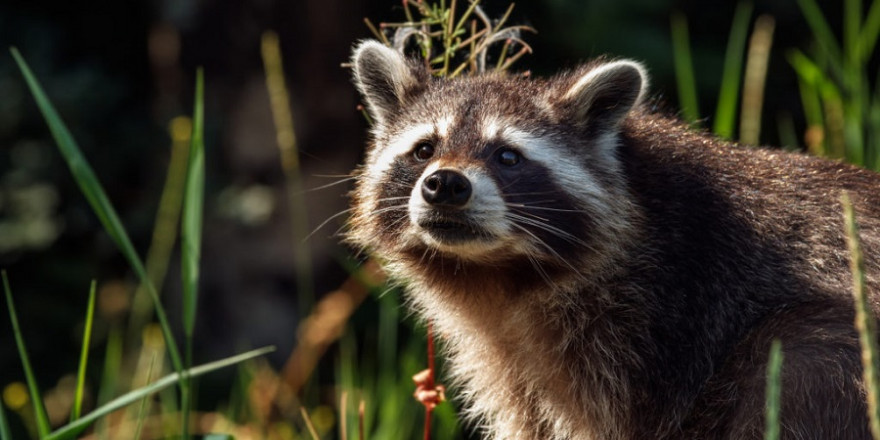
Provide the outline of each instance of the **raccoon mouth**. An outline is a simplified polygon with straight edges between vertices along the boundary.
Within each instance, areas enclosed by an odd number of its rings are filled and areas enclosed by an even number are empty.
[[[476,241],[485,241],[489,238],[485,231],[468,223],[443,219],[445,220],[432,220],[419,222],[419,227],[426,232],[435,240],[441,243],[448,244],[457,244]]]

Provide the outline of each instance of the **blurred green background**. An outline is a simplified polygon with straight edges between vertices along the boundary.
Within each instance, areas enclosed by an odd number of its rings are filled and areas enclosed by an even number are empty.
[[[306,212],[309,231],[347,207],[346,184],[305,192],[305,206],[291,207],[279,153],[260,52],[261,35],[269,29],[278,32],[300,157],[302,186],[308,190],[333,183],[353,169],[362,155],[367,125],[357,107],[359,99],[343,67],[354,41],[371,36],[362,19],[369,16],[374,22],[403,20],[399,0],[243,0],[85,1],[6,0],[0,4],[0,47],[16,46],[30,64],[95,169],[141,254],[146,256],[175,138],[186,131],[186,116],[191,113],[195,69],[204,65],[206,80],[206,197],[201,289],[194,356],[197,364],[252,347],[276,345],[268,362],[279,370],[294,348],[299,319],[308,310],[299,310],[296,246],[306,246],[311,257],[313,289],[319,297],[338,288],[348,277],[353,258],[334,233],[344,224],[344,215],[331,220],[302,244],[293,238],[291,213]],[[44,391],[53,390],[76,369],[90,280],[98,280],[98,315],[92,343],[91,382],[97,382],[109,328],[127,324],[136,284],[128,266],[77,189],[9,53],[0,50],[0,266],[8,272],[36,374]],[[643,60],[652,75],[651,93],[664,110],[675,113],[679,107],[672,47],[671,16],[680,11],[688,24],[702,127],[711,127],[736,2],[629,0],[538,0],[518,3],[509,23],[531,25],[538,33],[524,36],[536,51],[513,66],[542,76],[602,54]],[[814,50],[814,39],[796,0],[768,0],[755,3],[749,22],[764,14],[776,19],[762,115],[761,143],[803,148],[807,125],[796,75],[785,55],[790,49]],[[0,388],[24,380],[4,305],[0,318]],[[180,261],[175,246],[161,291],[173,325],[180,329]],[[204,403],[225,399],[235,371],[207,377],[199,393]],[[843,18],[840,1],[818,2],[835,35],[841,35]],[[382,306],[372,299],[353,317],[353,328],[370,328]],[[341,356],[334,345],[319,365],[319,382],[331,382]],[[484,1],[484,8],[491,18],[502,15],[509,2]],[[780,124],[797,136],[780,141]],[[22,423],[13,415],[12,428],[20,432]],[[409,347],[408,336],[402,335],[398,347]],[[408,377],[401,375],[403,389],[411,388]]]

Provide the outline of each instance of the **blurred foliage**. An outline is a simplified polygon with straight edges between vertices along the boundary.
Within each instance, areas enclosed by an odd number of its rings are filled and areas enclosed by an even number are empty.
[[[213,384],[271,382],[295,340],[296,317],[305,315],[293,294],[301,280],[289,225],[298,207],[290,205],[289,179],[280,165],[260,55],[260,39],[266,29],[277,29],[305,189],[324,185],[314,175],[346,175],[353,167],[364,144],[364,122],[355,109],[356,95],[339,63],[346,61],[353,41],[370,36],[361,19],[394,22],[406,12],[394,1],[307,0],[294,2],[161,1],[130,4],[107,0],[62,2],[13,0],[0,4],[0,46],[16,45],[24,54],[97,172],[140,254],[146,255],[176,137],[171,121],[181,121],[191,97],[195,65],[206,67],[206,158],[205,233],[199,314],[195,329],[194,358],[206,361],[233,347],[275,344],[281,347],[270,368],[257,363],[201,384],[197,398],[203,403],[229,399],[227,413],[213,421],[218,426],[271,415],[245,385],[234,394],[212,392]],[[42,379],[47,395],[65,395],[76,370],[89,280],[98,279],[96,318],[91,353],[101,359],[88,364],[84,412],[110,399],[119,385],[143,385],[146,377],[130,377],[126,384],[116,383],[113,371],[148,370],[157,349],[148,344],[150,331],[123,331],[137,284],[69,175],[9,56],[0,58],[0,266],[14,275],[18,315],[39,318],[39,328],[22,322],[36,376]],[[726,66],[725,60],[736,2],[617,0],[546,0],[518,3],[506,25],[536,28],[538,35],[521,35],[535,53],[513,66],[543,76],[602,53],[642,60],[650,69],[656,106],[674,112],[679,108],[669,17],[678,12],[687,23],[697,109],[714,109]],[[316,366],[315,381],[326,385],[343,376],[348,398],[346,421],[352,438],[356,431],[358,402],[365,399],[365,422],[376,438],[394,438],[421,427],[420,408],[411,401],[409,376],[423,368],[423,330],[401,310],[396,294],[377,290],[359,302],[341,339]],[[827,122],[827,105],[802,103],[804,75],[796,76],[788,50],[799,49],[821,71],[831,63],[795,0],[771,0],[755,3],[751,16],[774,16],[777,32],[770,53],[762,120],[761,143],[809,144],[818,117]],[[310,238],[314,290],[318,297],[340,285],[350,272],[345,250],[321,244],[341,224],[337,221]],[[18,402],[23,379],[11,331],[0,331],[0,382],[7,404]],[[309,230],[344,207],[344,184],[304,195]],[[309,417],[327,438],[334,423],[325,410],[339,405],[340,394],[319,387]],[[843,7],[828,0],[818,3],[831,35],[844,35]],[[439,429],[449,435],[456,431],[452,405],[441,405]],[[29,407],[22,403],[6,413],[13,431],[20,432]],[[304,432],[303,419],[297,412],[283,415],[297,424],[269,429],[283,439],[285,432]],[[507,9],[507,0],[484,1],[486,16],[501,17]],[[179,287],[157,284],[169,304],[180,304]],[[858,68],[869,79],[875,78],[877,61],[865,56]],[[179,253],[169,250],[169,278],[179,277]],[[393,426],[381,415],[406,412],[407,426]],[[694,117],[702,127],[713,127],[716,116],[698,112]],[[874,107],[860,113],[876,126]],[[836,76],[825,72],[823,81],[832,83]],[[182,327],[176,319],[172,329],[180,335]]]

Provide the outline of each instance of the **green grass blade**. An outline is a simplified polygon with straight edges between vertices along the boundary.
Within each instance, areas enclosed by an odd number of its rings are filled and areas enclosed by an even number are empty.
[[[197,312],[200,253],[201,247],[205,171],[204,166],[204,77],[203,70],[198,68],[196,78],[192,131],[188,165],[184,191],[181,224],[181,252],[183,291],[183,324],[185,336],[185,367],[192,366],[192,344]],[[192,383],[188,376],[182,382],[181,393],[182,432],[185,438],[189,438],[189,416],[192,403]]]
[[[51,430],[49,421],[29,359],[23,337],[21,333],[14,305],[6,271],[2,270],[2,280],[10,317],[19,354],[25,374],[31,399],[33,404],[37,427],[40,437],[45,437]]]
[[[26,81],[35,100],[47,123],[60,151],[68,165],[74,178],[107,232],[111,237],[141,281],[146,285],[155,305],[156,314],[162,329],[174,368],[179,372],[183,369],[179,352],[157,292],[148,277],[143,264],[136,252],[116,212],[91,168],[74,139],[23,58],[16,49],[12,47],[11,51]]]
[[[686,18],[683,14],[676,12],[671,15],[671,24],[674,61],[680,105],[683,118],[690,123],[695,123],[700,117],[697,95],[697,90],[689,41],[689,34]]]
[[[765,395],[765,423],[764,440],[777,440],[780,436],[780,420],[779,416],[781,407],[780,394],[781,396],[781,370],[783,359],[780,340],[774,340],[771,346],[767,369],[767,379]]]
[[[10,429],[8,425],[4,406],[0,398],[0,440],[12,440]]]
[[[142,436],[143,426],[146,416],[146,411],[148,400],[148,396],[144,396],[140,399],[140,403],[138,411],[137,422],[135,430],[135,435],[133,440],[140,440],[141,434]],[[152,379],[152,376],[155,365],[155,353],[151,360],[147,376],[147,380],[148,384]]]
[[[867,14],[860,34],[859,45],[861,52],[859,56],[859,60],[865,60],[869,58],[875,48],[877,40],[880,35],[880,1],[873,1]]]
[[[77,376],[77,380],[73,407],[70,421],[74,421],[80,417],[85,384],[85,378],[90,341],[95,305],[96,285],[96,281],[92,280],[90,291],[81,353]]]
[[[205,175],[204,162],[204,108],[203,104],[204,88],[204,78],[202,69],[198,69],[196,83],[191,143],[184,197],[181,226],[181,251],[183,282],[183,318],[184,330],[188,340],[192,338],[195,325],[197,302],[202,226]]]
[[[74,422],[68,424],[45,437],[44,440],[52,440],[73,439],[78,433],[96,420],[119,409],[139,401],[145,397],[169,387],[179,382],[184,376],[178,373],[172,373],[144,387],[129,392],[117,398],[98,408]],[[183,374],[193,378],[216,370],[237,364],[274,351],[275,347],[265,347],[184,370]]]
[[[739,2],[736,8],[725,54],[723,71],[719,95],[714,119],[713,132],[721,137],[730,139],[734,133],[737,104],[741,81],[744,52],[753,5],[749,2]]]
[[[843,209],[848,248],[850,253],[850,264],[853,280],[853,290],[856,313],[855,325],[858,331],[862,352],[863,378],[867,393],[869,425],[874,439],[880,439],[880,374],[878,374],[878,350],[876,336],[876,322],[871,310],[870,302],[865,287],[864,259],[861,250],[859,236],[859,227],[856,220],[853,205],[848,195],[845,191],[841,197]]]
[[[122,342],[122,330],[117,326],[112,326],[107,336],[101,381],[97,395],[97,404],[101,405],[111,400],[112,396],[116,394],[116,389],[118,385],[122,360],[123,343]],[[97,434],[98,439],[105,440],[109,438],[109,424],[105,418],[98,422],[95,430]]]
[[[843,48],[846,54],[847,64],[851,63],[857,65],[861,63],[860,35],[861,31],[862,0],[844,0]]]
[[[799,7],[814,35],[819,47],[826,55],[830,66],[836,75],[842,76],[843,69],[840,63],[843,59],[840,47],[830,27],[821,10],[815,0],[797,0]]]

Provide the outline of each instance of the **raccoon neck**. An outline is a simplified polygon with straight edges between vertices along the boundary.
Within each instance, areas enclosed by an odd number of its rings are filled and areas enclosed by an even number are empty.
[[[450,367],[448,374],[470,401],[468,413],[474,421],[487,427],[500,438],[565,438],[586,433],[602,439],[627,438],[632,404],[630,378],[642,363],[632,346],[638,343],[639,328],[644,328],[638,305],[622,303],[602,286],[606,279],[621,276],[608,267],[590,274],[576,273],[563,265],[545,268],[554,283],[550,284],[527,263],[501,264],[497,267],[476,267],[441,259],[432,263],[436,275],[410,281],[410,301],[424,318],[432,321],[448,353]]]
[[[630,347],[637,341],[628,327],[637,327],[641,318],[630,307],[622,308],[603,300],[585,301],[590,291],[564,291],[551,288],[509,296],[504,303],[498,302],[487,308],[476,301],[455,303],[428,300],[447,293],[433,291],[427,286],[413,286],[424,290],[411,296],[421,315],[433,322],[449,357],[449,374],[460,395],[468,396],[470,418],[501,438],[573,438],[574,434],[592,433],[592,437],[606,439],[627,438],[632,404],[630,377],[641,363]],[[470,295],[481,295],[486,292],[472,291]]]

